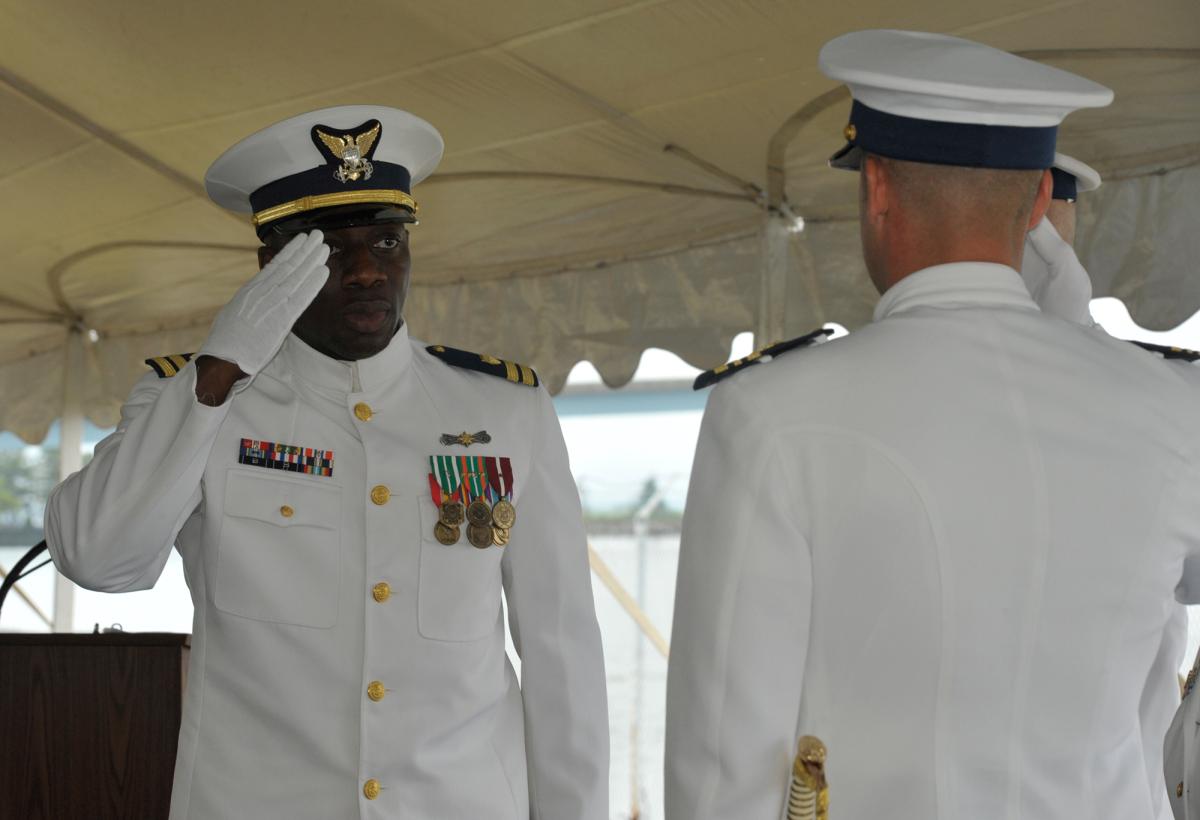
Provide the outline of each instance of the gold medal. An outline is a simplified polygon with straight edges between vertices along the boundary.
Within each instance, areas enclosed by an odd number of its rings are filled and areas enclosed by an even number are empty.
[[[490,527],[492,520],[492,508],[485,499],[481,497],[477,497],[471,502],[467,508],[466,513],[467,520],[473,525],[480,527]]]
[[[447,501],[441,505],[439,516],[439,521],[449,527],[457,527],[463,523],[464,519],[464,505],[459,501]]]
[[[467,537],[469,542],[478,549],[485,549],[493,545],[493,529],[489,526],[482,526],[471,523],[467,528]]]
[[[510,537],[510,533],[508,529],[497,526],[492,526],[493,544],[498,547],[504,547],[509,543]]]
[[[435,537],[441,544],[449,546],[457,543],[460,539],[461,535],[460,527],[448,525],[439,520],[435,525],[434,530]]]
[[[516,514],[515,508],[513,504],[505,498],[501,498],[496,503],[492,510],[492,517],[493,521],[496,526],[506,530],[511,529],[515,522]]]

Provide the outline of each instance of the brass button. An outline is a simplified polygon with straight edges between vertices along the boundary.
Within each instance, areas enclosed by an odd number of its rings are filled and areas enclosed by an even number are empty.
[[[385,697],[386,691],[384,685],[381,681],[372,681],[367,688],[367,695],[369,699],[375,702],[381,701]]]
[[[375,800],[379,795],[381,790],[381,786],[378,780],[371,778],[366,781],[363,786],[363,792],[365,797],[369,800]]]
[[[855,141],[857,134],[857,130],[854,124],[851,123],[846,125],[843,132],[843,135],[847,142],[853,143]]]
[[[371,420],[373,416],[373,410],[368,404],[361,402],[355,405],[353,410],[356,417],[361,421],[366,422]]]
[[[1178,783],[1176,790],[1176,795],[1178,798],[1182,798],[1184,791],[1184,785],[1182,781]]]
[[[287,505],[280,506],[280,513],[283,517],[287,518],[291,518],[294,514],[294,510],[291,506]]]
[[[372,501],[377,505],[384,505],[390,500],[390,492],[389,488],[383,485],[376,485],[371,491],[370,496]]]
[[[381,582],[374,585],[372,589],[372,596],[376,602],[382,603],[388,600],[391,594],[390,585],[385,582]]]

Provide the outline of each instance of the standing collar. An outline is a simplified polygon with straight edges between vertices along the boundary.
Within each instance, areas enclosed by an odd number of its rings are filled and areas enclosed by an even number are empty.
[[[345,361],[332,358],[313,349],[293,333],[288,335],[283,346],[282,354],[294,375],[310,383],[347,393],[374,391],[394,381],[406,372],[412,359],[412,350],[407,331],[407,323],[403,323],[383,350],[373,356],[355,361]]]
[[[910,274],[895,284],[884,293],[874,310],[874,320],[878,321],[888,316],[921,307],[953,308],[974,307],[1013,307],[1038,311],[1020,275],[1015,269],[1002,264],[977,262],[959,262],[933,266]]]

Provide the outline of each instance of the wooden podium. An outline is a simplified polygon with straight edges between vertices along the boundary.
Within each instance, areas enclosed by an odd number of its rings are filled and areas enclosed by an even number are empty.
[[[0,820],[167,820],[188,656],[189,635],[162,633],[49,634],[0,634]]]

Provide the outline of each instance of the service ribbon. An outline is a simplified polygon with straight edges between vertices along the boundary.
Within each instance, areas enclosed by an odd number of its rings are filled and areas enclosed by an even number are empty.
[[[497,496],[503,496],[502,478],[496,457],[485,457],[485,469],[489,486]]]
[[[461,488],[461,481],[456,472],[455,458],[451,456],[431,456],[430,460],[433,475],[437,476],[445,502],[457,500]]]
[[[456,463],[461,475],[462,484],[464,491],[464,501],[468,503],[484,494],[484,478],[480,469],[479,458],[474,456],[457,456]],[[465,494],[469,492],[469,499]]]
[[[511,459],[507,457],[501,457],[499,460],[501,473],[503,481],[503,486],[505,497],[510,499],[515,491],[515,487]]]

